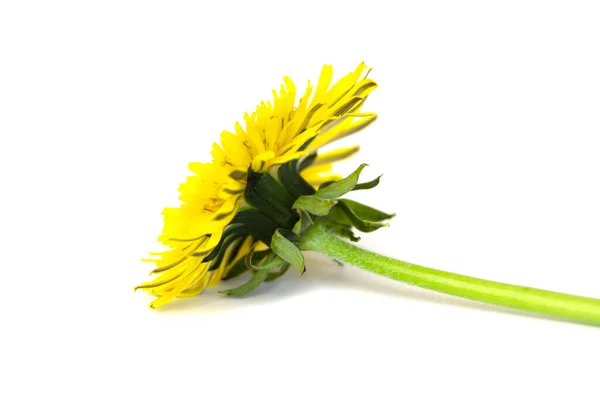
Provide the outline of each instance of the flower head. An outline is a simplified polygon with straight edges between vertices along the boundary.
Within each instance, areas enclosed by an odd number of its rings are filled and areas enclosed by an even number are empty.
[[[169,250],[150,254],[155,257],[146,261],[156,264],[150,274],[158,274],[155,279],[136,287],[159,297],[150,304],[152,308],[160,307],[175,298],[197,295],[208,286],[216,285],[221,279],[247,270],[243,259],[254,252],[256,245],[269,246],[272,236],[278,228],[291,228],[299,219],[298,214],[292,212],[292,205],[300,196],[314,194],[316,186],[342,178],[330,172],[332,163],[346,158],[358,151],[358,146],[344,148],[321,154],[316,154],[321,147],[364,128],[376,118],[376,114],[359,112],[367,96],[378,86],[369,78],[365,65],[361,62],[356,69],[332,85],[333,68],[327,64],[323,68],[315,89],[309,84],[296,103],[296,87],[290,78],[285,77],[279,92],[273,90],[273,102],[262,102],[253,113],[244,115],[244,126],[236,122],[234,132],[224,131],[221,135],[221,143],[213,145],[211,163],[192,162],[188,165],[193,174],[179,188],[182,203],[179,207],[164,209],[164,228],[159,240]],[[263,273],[263,279],[271,279],[286,271],[289,263],[280,263],[278,272]]]

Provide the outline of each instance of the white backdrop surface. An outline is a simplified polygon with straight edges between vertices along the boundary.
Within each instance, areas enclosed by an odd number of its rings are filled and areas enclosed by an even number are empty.
[[[362,236],[361,246],[419,264],[478,277],[589,296],[600,297],[600,156],[600,6],[594,1],[443,1],[161,2],[157,1],[51,2],[5,1],[0,4],[0,137],[2,274],[1,397],[5,399],[220,398],[518,399],[523,398],[598,399],[599,329],[518,313],[408,287],[314,255],[307,256],[308,272],[301,278],[294,272],[242,299],[224,298],[212,289],[194,299],[178,301],[155,312],[147,308],[150,297],[131,288],[147,278],[148,266],[139,261],[153,247],[162,225],[161,208],[177,204],[177,187],[187,174],[187,162],[208,160],[211,143],[280,84],[282,75],[290,75],[300,88],[309,77],[314,82],[323,63],[332,63],[338,77],[363,60],[373,68],[372,76],[380,85],[364,107],[380,114],[377,122],[345,143],[361,143],[362,152],[339,167],[344,173],[367,161],[366,178],[385,173],[380,187],[354,197],[397,215],[389,228]]]

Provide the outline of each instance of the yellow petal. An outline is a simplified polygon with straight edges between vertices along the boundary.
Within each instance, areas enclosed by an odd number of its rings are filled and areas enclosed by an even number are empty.
[[[332,164],[321,164],[319,165],[313,165],[307,168],[301,172],[302,177],[308,182],[315,186],[328,181],[336,181],[341,179],[341,175],[329,173],[332,169]]]
[[[325,102],[330,106],[328,107],[333,107],[351,91],[364,70],[366,65],[362,61],[357,67],[354,72],[348,74],[341,79],[328,91]]]
[[[265,166],[268,161],[274,158],[275,158],[275,153],[271,151],[267,151],[269,152],[264,152],[255,157],[253,161],[252,168],[255,171],[263,171]]]
[[[321,71],[314,97],[313,97],[310,108],[319,103],[323,103],[325,99],[325,96],[331,82],[333,75],[333,70],[331,65],[324,65]]]
[[[208,268],[208,263],[202,263],[195,268],[184,278],[179,281],[177,285],[160,297],[152,302],[150,305],[150,308],[159,308],[173,300],[177,296],[199,277],[204,274],[205,274]]]
[[[245,166],[249,165],[251,161],[250,156],[248,150],[244,145],[240,138],[232,133],[227,131],[223,131],[221,135],[221,143],[223,147],[225,153],[229,162],[236,166]]]
[[[309,152],[307,151],[294,151],[296,152],[291,152],[285,155],[280,156],[275,158],[271,160],[267,163],[267,166],[270,167],[283,164],[289,161],[303,157],[309,154]]]
[[[333,141],[346,137],[363,129],[376,119],[377,115],[373,113],[369,113],[355,120],[351,119],[347,119],[345,123],[339,125],[321,134],[311,142],[307,149],[313,151]]]
[[[205,289],[209,280],[210,274],[206,273],[194,282],[185,290],[180,293],[177,297],[181,297],[181,298],[197,296],[199,294]]]

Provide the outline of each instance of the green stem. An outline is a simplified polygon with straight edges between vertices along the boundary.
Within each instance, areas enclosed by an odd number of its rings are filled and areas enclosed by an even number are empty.
[[[600,325],[600,299],[578,296],[485,280],[425,267],[383,256],[357,247],[337,237],[318,222],[304,233],[301,248],[319,252],[377,274],[423,288],[485,303],[593,324]]]

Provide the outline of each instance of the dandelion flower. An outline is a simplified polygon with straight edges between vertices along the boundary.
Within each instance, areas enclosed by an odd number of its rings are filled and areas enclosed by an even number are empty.
[[[216,285],[242,257],[246,255],[257,241],[269,242],[268,234],[275,230],[265,228],[262,236],[248,225],[245,231],[231,233],[242,218],[235,219],[241,210],[250,211],[245,215],[254,214],[257,223],[272,223],[268,220],[258,222],[262,216],[255,212],[244,198],[248,180],[248,172],[276,174],[276,170],[283,165],[282,169],[299,172],[301,179],[295,174],[279,174],[285,179],[296,179],[298,187],[293,187],[291,194],[313,194],[306,184],[317,186],[328,181],[339,180],[340,176],[330,172],[332,163],[347,158],[358,151],[358,146],[348,147],[317,155],[317,151],[323,146],[360,130],[370,124],[377,114],[360,112],[363,102],[378,85],[367,77],[369,72],[362,62],[355,70],[332,84],[333,70],[330,65],[324,65],[315,89],[309,84],[297,101],[296,85],[286,76],[279,92],[273,90],[273,102],[261,102],[253,113],[244,115],[243,124],[236,123],[233,131],[222,131],[220,144],[213,144],[211,163],[191,162],[188,168],[194,173],[179,187],[181,204],[178,208],[165,208],[164,213],[164,228],[159,240],[170,250],[151,254],[154,258],[146,260],[155,264],[152,274],[158,275],[155,279],[136,287],[160,297],[150,304],[152,308],[160,307],[175,298],[197,295],[208,286]],[[278,218],[294,219],[290,208]]]
[[[324,66],[315,89],[309,84],[297,102],[295,84],[287,76],[279,91],[273,91],[273,101],[261,103],[251,115],[244,115],[243,124],[236,123],[233,132],[223,131],[219,144],[213,144],[211,163],[190,163],[189,167],[193,174],[180,187],[182,205],[164,210],[164,229],[158,240],[169,249],[152,255],[154,279],[137,287],[157,296],[150,306],[157,309],[176,298],[194,296],[225,279],[249,272],[250,278],[239,287],[222,291],[226,295],[243,296],[263,283],[279,278],[291,267],[303,273],[305,268],[302,250],[315,251],[383,276],[427,289],[477,301],[594,324],[600,324],[600,300],[480,279],[425,267],[379,255],[353,245],[349,241],[357,241],[356,231],[371,232],[385,226],[392,215],[344,197],[353,190],[374,189],[380,179],[359,183],[360,174],[367,164],[362,164],[350,175],[344,178],[332,172],[332,164],[351,156],[359,150],[356,146],[320,153],[322,147],[364,128],[376,119],[375,113],[361,111],[364,101],[377,86],[362,62],[356,69],[332,84],[332,66]]]

